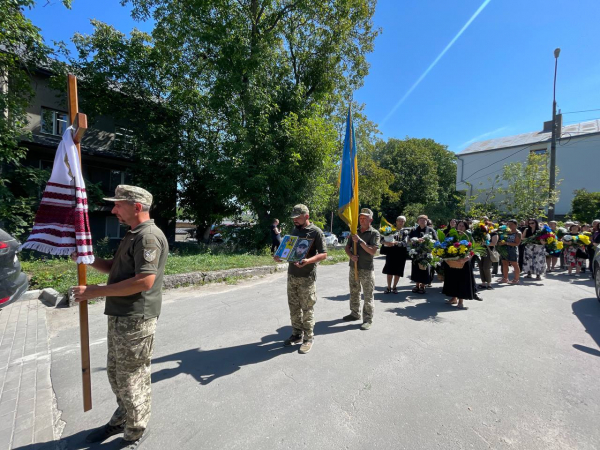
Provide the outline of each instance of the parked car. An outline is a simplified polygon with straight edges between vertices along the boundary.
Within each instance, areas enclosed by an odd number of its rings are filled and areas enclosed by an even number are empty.
[[[350,232],[348,231],[343,231],[340,237],[339,242],[342,243],[342,244],[346,242],[350,235]]]
[[[20,243],[13,237],[0,228],[0,308],[5,306],[17,300],[28,288],[28,280],[26,275],[21,270],[21,265],[17,255],[18,250]]]
[[[330,232],[324,232],[326,246],[337,246],[338,244],[338,239],[336,235]]]

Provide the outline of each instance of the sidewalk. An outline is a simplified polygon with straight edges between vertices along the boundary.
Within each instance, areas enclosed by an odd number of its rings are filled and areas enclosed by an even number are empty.
[[[46,317],[46,307],[37,299],[22,299],[0,310],[0,450],[16,448],[40,442],[53,441],[53,414],[52,409],[53,395],[50,374],[50,357]]]

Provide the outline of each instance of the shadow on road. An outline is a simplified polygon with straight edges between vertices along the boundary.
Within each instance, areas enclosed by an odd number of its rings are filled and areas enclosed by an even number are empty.
[[[348,293],[346,294],[342,294],[335,296],[327,297],[323,297],[323,299],[335,301],[349,301],[350,297],[350,294]]]
[[[600,346],[600,304],[597,298],[587,298],[574,302],[572,306],[573,313],[580,320],[586,331],[594,340],[599,348]],[[573,347],[578,350],[596,356],[600,356],[600,350],[578,344],[574,344]]]
[[[118,449],[121,441],[121,437],[117,436],[111,439],[110,441],[103,443],[90,444],[85,442],[85,439],[92,430],[84,430],[59,440],[42,443],[31,444],[19,447],[14,447],[13,450],[54,450],[58,449],[79,450],[89,449],[92,450],[96,449],[109,450]]]
[[[265,362],[280,355],[298,351],[298,346],[283,347],[283,340],[291,335],[292,327],[281,327],[276,334],[264,336],[260,341],[237,346],[207,350],[196,348],[153,359],[152,364],[158,364],[166,362],[177,362],[179,367],[163,369],[152,374],[153,383],[174,377],[182,373],[191,375],[201,384],[207,384],[219,378],[233,374],[245,366]],[[316,338],[323,335],[342,332],[360,328],[356,323],[343,326],[334,326],[341,323],[345,323],[341,318],[336,320],[316,322],[314,331]]]
[[[427,321],[440,322],[444,319],[438,316],[441,313],[447,313],[455,311],[462,311],[451,305],[446,304],[442,301],[431,301],[427,300],[427,301],[413,305],[391,309],[387,309],[386,311],[394,313],[401,317],[406,317],[412,320],[419,321]]]

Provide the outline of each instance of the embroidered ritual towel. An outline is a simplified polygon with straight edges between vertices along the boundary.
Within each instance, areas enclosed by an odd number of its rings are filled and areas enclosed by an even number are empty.
[[[35,223],[30,236],[21,247],[55,255],[69,255],[77,251],[77,263],[92,264],[94,260],[88,216],[88,209],[86,192],[77,149],[72,138],[73,127],[69,127],[64,133],[56,153],[51,176],[47,184],[38,210],[35,219]]]

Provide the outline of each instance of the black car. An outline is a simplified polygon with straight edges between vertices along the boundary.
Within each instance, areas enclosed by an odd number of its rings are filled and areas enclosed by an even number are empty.
[[[20,243],[4,230],[0,229],[0,308],[5,306],[18,299],[28,288],[28,281],[27,276],[21,270],[21,265],[18,259],[17,254]]]

